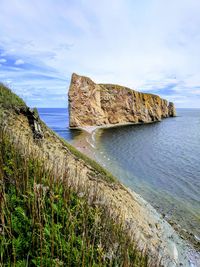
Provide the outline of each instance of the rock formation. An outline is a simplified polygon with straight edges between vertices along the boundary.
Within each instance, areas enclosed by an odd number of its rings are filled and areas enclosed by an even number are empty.
[[[170,103],[156,95],[138,92],[130,89],[126,87],[112,84],[95,84],[90,78],[78,75],[74,73],[72,75],[68,98],[69,100],[69,109],[70,127],[100,126],[133,123],[146,123],[155,121],[159,121],[163,118],[176,116],[174,104],[170,102]]]
[[[137,245],[134,249],[148,252],[148,258],[149,266],[153,266],[176,267],[181,266],[187,267],[199,265],[190,260],[196,257],[195,262],[200,262],[199,257],[193,249],[189,247],[187,243],[180,238],[174,230],[153,207],[144,200],[137,194],[126,188],[119,182],[113,178],[108,177],[108,172],[92,160],[88,158],[62,139],[51,130],[40,120],[35,111],[30,110],[26,105],[23,109],[3,106],[1,103],[6,103],[6,98],[8,98],[8,92],[6,88],[5,94],[0,94],[0,127],[5,133],[9,134],[11,140],[15,141],[18,147],[18,153],[22,153],[23,157],[28,158],[29,154],[33,154],[37,155],[37,162],[44,165],[44,170],[51,170],[55,175],[53,178],[59,177],[59,180],[55,181],[58,186],[60,180],[65,181],[70,190],[75,190],[83,194],[83,196],[88,196],[88,202],[90,203],[95,191],[95,205],[108,210],[113,218],[118,218],[122,219],[122,225],[126,231],[127,236],[134,239]],[[11,99],[17,98],[13,93]],[[33,126],[36,122],[37,126]]]
[[[174,104],[175,103],[169,102],[168,109],[168,113],[169,117],[173,117],[176,116],[176,110]]]

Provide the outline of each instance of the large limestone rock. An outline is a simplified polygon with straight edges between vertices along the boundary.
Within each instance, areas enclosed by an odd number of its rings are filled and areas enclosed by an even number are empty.
[[[142,122],[146,123],[154,121],[158,121],[169,116],[172,117],[176,115],[174,104],[170,102],[170,103],[156,95],[137,92],[126,87],[112,84],[95,84],[90,78],[78,75],[74,73],[72,75],[68,98],[69,100],[69,109],[70,127],[100,126]]]
[[[176,110],[174,104],[175,103],[169,102],[168,109],[168,114],[171,118],[172,117],[176,116]]]

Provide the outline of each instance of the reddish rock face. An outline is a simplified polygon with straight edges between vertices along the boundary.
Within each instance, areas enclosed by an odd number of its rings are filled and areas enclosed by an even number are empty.
[[[69,109],[70,127],[100,126],[142,122],[146,123],[160,120],[167,117],[172,117],[176,115],[174,104],[170,102],[168,106],[167,100],[161,99],[159,96],[151,94],[141,93],[122,86],[110,84],[96,84],[89,77],[80,76],[76,74],[72,74],[72,75],[68,98],[69,104]]]

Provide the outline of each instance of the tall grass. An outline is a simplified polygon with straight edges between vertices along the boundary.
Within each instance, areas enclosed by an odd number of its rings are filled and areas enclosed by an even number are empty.
[[[21,110],[25,114],[28,108],[23,100],[11,91],[7,86],[2,83],[0,83],[0,121],[3,120],[2,117],[3,112],[6,112],[6,116],[9,116],[10,111],[16,111],[14,112],[20,113]],[[82,159],[93,168],[108,182],[112,183],[116,183],[117,179],[109,172],[101,166],[95,161],[91,159],[79,151],[65,140],[58,136],[56,136],[68,149],[73,155],[79,159]],[[55,136],[56,134],[50,129],[40,120],[39,115],[37,109],[34,108],[33,111],[34,114],[37,118],[42,128],[46,131],[50,132]]]
[[[93,266],[148,266],[148,260],[146,256],[138,251],[136,246],[126,233],[119,219],[114,220],[105,206],[97,204],[95,193],[92,197],[78,189],[76,190],[70,185],[67,171],[64,177],[57,177],[55,172],[46,169],[43,162],[37,160],[37,156],[24,148],[24,153],[19,149],[17,139],[13,142],[11,137],[0,127],[0,266]]]
[[[14,108],[12,109],[18,108],[22,108],[26,107],[26,105],[24,101],[19,97],[12,92],[7,86],[0,82],[0,107],[9,108]]]

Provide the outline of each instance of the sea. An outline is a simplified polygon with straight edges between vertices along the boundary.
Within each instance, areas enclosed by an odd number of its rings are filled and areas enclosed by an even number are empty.
[[[92,145],[99,162],[115,176],[125,185],[140,195],[161,213],[165,219],[181,231],[186,233],[198,244],[200,244],[200,109],[177,109],[177,117],[164,119],[160,122],[149,124],[133,125],[97,130],[88,145]],[[69,120],[67,108],[38,108],[41,119],[54,131],[69,142],[73,142],[81,133],[81,131],[68,129]]]

